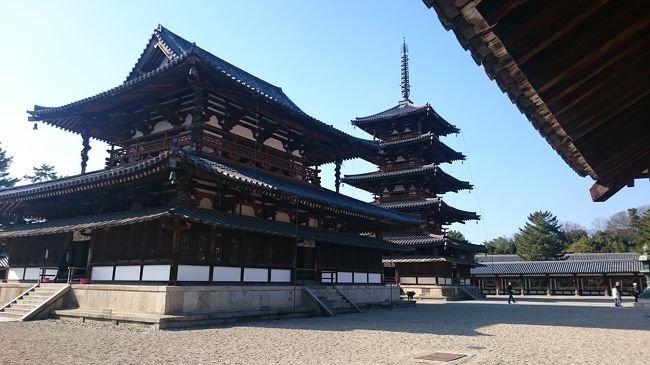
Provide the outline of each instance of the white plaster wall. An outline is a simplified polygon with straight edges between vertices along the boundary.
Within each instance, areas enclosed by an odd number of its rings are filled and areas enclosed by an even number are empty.
[[[382,278],[381,274],[375,273],[369,273],[368,283],[381,283]]]
[[[281,269],[272,269],[271,272],[271,281],[274,282],[290,282],[291,280],[291,270]]]
[[[268,280],[268,269],[254,268],[244,268],[244,281],[247,282],[267,282]]]
[[[93,266],[91,272],[91,280],[96,281],[101,281],[112,280],[113,268],[113,266]]]
[[[214,266],[213,271],[213,281],[218,282],[216,281],[227,282],[239,282],[241,279],[241,267],[234,267]]]
[[[352,277],[352,272],[338,272],[337,277],[338,275],[338,282],[341,283],[352,283],[353,275]]]
[[[129,265],[127,266],[116,266],[115,271],[115,281],[140,281],[140,265]]]
[[[17,268],[10,268],[8,274],[8,280],[22,280],[24,274],[25,268],[21,268],[15,267]]]
[[[209,281],[209,266],[178,265],[177,281]]]
[[[355,271],[354,276],[354,283],[367,283],[368,280],[367,273],[356,273]]]
[[[151,134],[160,132],[173,128],[172,124],[166,121],[156,122]]]
[[[418,283],[421,284],[431,284],[435,285],[436,283],[435,277],[418,277]]]
[[[144,265],[143,270],[142,281],[167,281],[169,280],[171,265]]]
[[[26,267],[25,272],[24,280],[38,280],[39,278],[39,273],[40,269],[38,268],[27,268]]]
[[[415,284],[416,282],[416,277],[400,277],[400,283],[405,284]]]

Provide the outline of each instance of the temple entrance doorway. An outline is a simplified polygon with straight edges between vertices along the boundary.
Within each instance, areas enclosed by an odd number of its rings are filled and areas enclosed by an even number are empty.
[[[315,244],[311,244],[305,241],[306,242],[298,242],[296,255],[296,282],[304,282],[308,281],[312,282],[316,279],[315,264]]]

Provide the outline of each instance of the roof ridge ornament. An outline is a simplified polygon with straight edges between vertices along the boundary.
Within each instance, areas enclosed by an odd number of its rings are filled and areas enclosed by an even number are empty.
[[[399,105],[410,103],[409,97],[410,95],[409,66],[408,68],[408,47],[404,36],[403,39],[403,43],[401,49],[401,90],[403,98]]]

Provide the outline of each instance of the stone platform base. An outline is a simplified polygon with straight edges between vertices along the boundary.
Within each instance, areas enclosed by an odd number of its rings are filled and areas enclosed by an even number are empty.
[[[433,299],[450,301],[471,299],[465,293],[460,290],[458,286],[446,285],[419,285],[417,284],[407,285],[402,284],[401,288],[404,293],[411,291],[415,292],[414,299]]]

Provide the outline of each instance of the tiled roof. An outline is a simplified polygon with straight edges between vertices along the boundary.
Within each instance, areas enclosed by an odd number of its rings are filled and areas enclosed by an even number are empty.
[[[420,215],[407,214],[387,209],[349,197],[324,188],[277,177],[241,167],[231,167],[194,155],[184,154],[186,158],[199,166],[237,181],[246,183],[298,197],[307,201],[322,203],[325,209],[342,209],[368,217],[374,217],[389,221],[405,224],[421,224]]]
[[[297,196],[302,200],[301,204],[317,203],[322,205],[324,209],[332,211],[341,211],[339,213],[384,221],[418,225],[421,221],[419,215],[403,213],[383,208],[319,187],[293,180],[276,177],[253,170],[241,167],[231,167],[185,152],[177,151],[176,154],[184,160],[207,171],[224,177],[240,183],[245,183],[277,192],[284,195]],[[37,197],[50,195],[55,193],[62,194],[101,187],[116,183],[120,183],[129,178],[135,179],[147,176],[160,171],[164,168],[168,168],[169,164],[163,164],[172,153],[166,152],[161,155],[128,167],[105,170],[28,185],[0,190],[0,212],[5,207],[10,207],[17,200],[33,199]]]
[[[460,241],[449,238],[443,235],[436,235],[425,232],[403,232],[399,233],[386,233],[382,236],[385,240],[404,246],[443,246],[454,247],[459,249],[477,252],[481,252],[485,249],[482,245],[477,245],[464,241]]]
[[[444,202],[439,198],[426,198],[428,199],[416,200],[404,201],[400,201],[381,203],[377,205],[389,209],[394,209],[417,208],[435,206],[439,206]]]
[[[193,221],[230,229],[247,231],[300,239],[309,239],[336,244],[384,250],[405,250],[398,246],[380,239],[367,237],[355,234],[339,232],[294,225],[294,224],[278,222],[259,218],[247,217],[239,215],[196,208],[162,207],[148,210],[118,212],[109,214],[68,218],[41,223],[11,226],[5,231],[0,231],[0,238],[32,236],[61,233],[85,229],[94,229],[125,225],[156,219],[165,216],[179,217]]]
[[[153,173],[152,168],[158,166],[169,157],[170,152],[160,154],[160,155],[130,166],[105,170],[101,170],[84,174],[70,176],[48,181],[9,188],[0,189],[0,212],[4,203],[19,197],[23,197],[32,195],[32,198],[50,193],[57,190],[63,190],[74,187],[75,191],[79,191],[81,186],[86,186],[92,188],[100,185],[105,187],[113,181],[118,182],[122,182],[130,176],[139,173],[139,177],[143,177]]]
[[[566,254],[563,258],[563,260],[570,261],[602,261],[625,260],[638,260],[639,253],[633,252],[627,252],[625,253],[572,253]],[[511,262],[521,262],[526,261],[516,254],[502,254],[500,255],[477,255],[476,260],[480,262],[490,263]]]
[[[0,256],[0,268],[8,268],[9,266],[8,262],[8,258],[5,256]]]
[[[396,106],[376,114],[364,117],[357,117],[351,124],[360,126],[377,121],[382,121],[405,116],[424,112],[433,118],[437,125],[433,129],[437,135],[446,135],[452,133],[458,133],[459,129],[442,118],[429,104],[421,105],[416,105],[407,100],[400,103]]]
[[[482,265],[474,261],[459,258],[451,257],[436,256],[424,255],[390,255],[392,256],[387,256],[382,260],[385,265],[391,266],[397,263],[417,263],[440,262],[449,262],[454,264],[458,264],[472,266],[474,267]]]
[[[125,82],[118,86],[101,93],[58,107],[46,107],[35,105],[33,111],[28,111],[31,116],[29,121],[55,120],[62,118],[60,113],[64,113],[95,101],[123,94],[139,87],[185,62],[191,57],[196,57],[207,65],[211,69],[240,86],[250,90],[283,107],[313,126],[345,139],[349,144],[373,151],[379,148],[378,142],[352,136],[306,114],[278,87],[258,78],[219,58],[159,25],[151,39],[156,39],[166,46],[172,58],[168,63],[137,77],[133,69]],[[80,133],[76,125],[81,119],[73,115],[71,120],[64,122],[65,126],[53,124],[65,129]],[[101,136],[91,135],[91,137],[101,139]],[[359,157],[356,155],[344,157],[348,158]]]
[[[422,152],[422,156],[432,156],[436,158],[441,162],[450,162],[458,160],[464,160],[465,156],[461,153],[454,150],[445,144],[436,136],[433,133],[429,132],[419,136],[405,139],[387,142],[382,142],[379,144],[382,149],[387,150],[417,144],[427,143],[426,151]]]
[[[404,169],[398,169],[386,171],[379,171],[361,174],[351,175],[345,175],[342,181],[349,184],[353,185],[358,182],[371,181],[376,181],[390,179],[424,175],[423,174],[434,176],[443,181],[448,182],[449,187],[454,189],[450,191],[468,190],[472,189],[472,185],[467,182],[459,180],[446,173],[437,165],[432,164],[417,167]]]
[[[475,268],[471,270],[471,275],[505,275],[548,274],[594,274],[617,273],[639,273],[642,267],[641,262],[634,260],[589,261],[587,260],[557,260],[555,261],[532,261],[510,262],[499,262],[491,263],[487,261],[481,261],[484,267]]]

